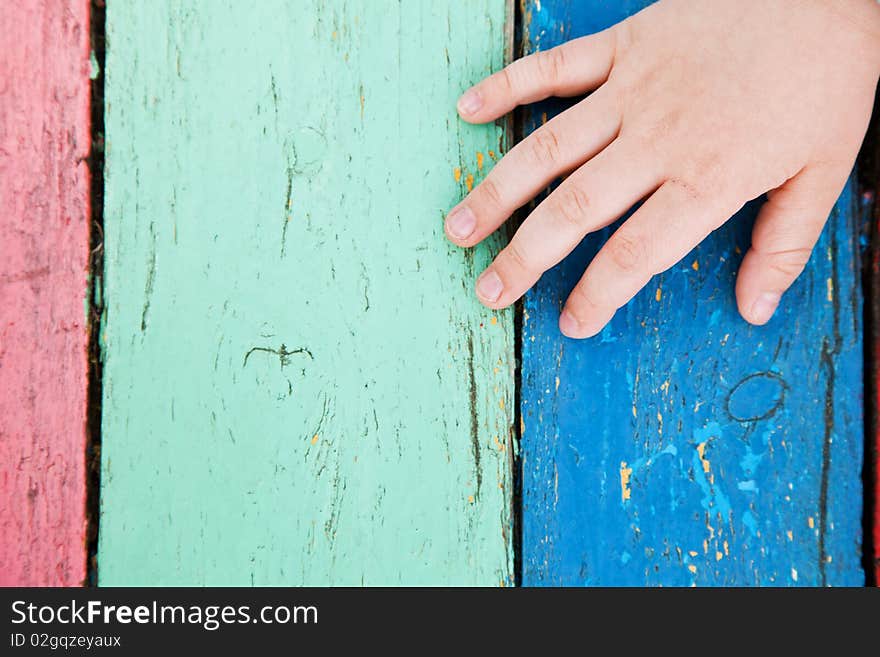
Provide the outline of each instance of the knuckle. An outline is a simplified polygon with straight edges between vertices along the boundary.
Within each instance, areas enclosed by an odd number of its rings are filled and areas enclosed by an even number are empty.
[[[601,300],[596,298],[586,282],[582,282],[576,285],[572,291],[571,296],[573,302],[569,306],[569,310],[579,321],[583,321],[587,319],[597,311],[603,307]]]
[[[539,166],[544,166],[552,164],[559,160],[560,152],[559,141],[554,129],[548,126],[545,126],[535,132],[529,142],[528,153],[532,164]]]
[[[534,55],[514,61],[502,70],[506,92],[510,95],[517,98],[522,98],[530,86],[529,83],[529,77],[533,75],[530,60]]]
[[[546,51],[537,52],[535,61],[537,73],[541,79],[552,84],[558,83],[565,65],[565,54],[564,49],[560,47],[556,47]]]
[[[589,196],[583,189],[575,185],[572,185],[567,188],[559,190],[559,195],[555,205],[556,212],[565,222],[574,226],[579,229],[584,226],[586,217],[591,203]]]
[[[502,193],[490,173],[479,185],[477,189],[482,196],[489,205],[497,209],[505,209]]]
[[[789,278],[794,279],[802,273],[808,262],[811,256],[812,250],[807,248],[797,248],[786,251],[774,253],[769,258],[769,267],[773,270]]]
[[[515,88],[514,71],[517,63],[515,62],[503,68],[498,74],[498,80],[502,88],[501,92],[504,96],[513,94]]]
[[[717,188],[722,188],[724,180],[730,178],[728,171],[731,167],[729,159],[718,150],[713,148],[690,156],[683,163],[683,180],[692,183],[691,187],[696,189],[695,181],[699,181],[699,187],[704,188],[711,187],[713,192]]]
[[[666,184],[674,188],[682,199],[688,202],[701,200],[703,193],[700,186],[691,182],[689,178],[679,177],[673,177],[667,180]]]
[[[514,237],[509,243],[503,252],[514,267],[522,271],[531,272],[534,268],[528,253],[520,240]]]
[[[607,246],[611,260],[615,266],[623,273],[631,273],[637,271],[641,264],[645,260],[644,245],[642,241],[628,235],[620,235],[616,234],[608,241]]]
[[[779,260],[775,260],[770,263],[770,268],[774,271],[783,275],[784,277],[792,279],[796,278],[803,272],[805,265],[803,264],[798,264],[793,261]]]

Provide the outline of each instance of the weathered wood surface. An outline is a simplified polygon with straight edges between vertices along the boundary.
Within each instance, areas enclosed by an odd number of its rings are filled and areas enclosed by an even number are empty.
[[[470,127],[457,120],[454,107],[459,92],[504,63],[505,0],[376,3],[369,0],[318,2],[207,2],[196,5],[163,0],[149,3],[111,2],[108,8],[106,202],[106,296],[102,494],[99,569],[100,584],[507,584],[512,579],[510,438],[513,384],[513,314],[483,310],[471,292],[474,275],[487,264],[496,244],[469,254],[447,243],[442,232],[444,214],[499,156],[505,138],[499,126]]]
[[[87,0],[26,0],[0,3],[0,170],[0,429],[0,585],[79,585],[85,578],[85,443],[88,329],[85,312],[90,220],[88,155],[90,150],[89,93],[89,21]]]
[[[867,279],[868,283],[866,291],[868,305],[866,315],[870,332],[866,332],[865,339],[869,341],[870,348],[867,352],[873,360],[869,363],[871,392],[867,400],[869,439],[866,443],[867,447],[865,480],[870,488],[866,491],[867,517],[867,530],[871,532],[870,541],[871,551],[866,557],[866,566],[869,570],[869,576],[874,578],[868,582],[876,586],[880,586],[880,296],[880,213],[880,180],[875,179],[872,186],[874,190],[866,198],[873,207],[874,213],[871,229],[869,250],[870,266]],[[880,130],[875,126],[871,142],[875,146],[880,144],[878,137]],[[880,172],[880,153],[875,153],[874,172]]]
[[[566,261],[545,276],[525,300],[523,347],[523,582],[528,585],[859,585],[865,580],[861,566],[862,458],[863,445],[861,299],[852,186],[840,198],[806,272],[786,295],[776,317],[764,328],[751,327],[738,317],[733,293],[736,269],[749,241],[755,206],[746,209],[636,297],[596,339],[579,342],[560,337],[556,319],[563,300],[610,231],[591,236]],[[602,29],[640,8],[645,2],[534,0],[523,7],[528,49],[546,49],[566,39]],[[545,103],[527,114],[528,129],[561,108],[561,103]]]

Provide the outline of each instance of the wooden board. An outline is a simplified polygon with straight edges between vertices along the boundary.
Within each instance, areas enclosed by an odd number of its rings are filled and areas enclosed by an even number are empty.
[[[867,427],[870,432],[866,447],[865,481],[868,488],[866,492],[866,529],[869,533],[866,537],[866,546],[871,546],[865,555],[868,583],[874,586],[880,586],[880,456],[880,380],[880,285],[880,204],[877,199],[880,188],[875,174],[880,171],[880,153],[875,153],[873,164],[875,179],[870,181],[872,189],[862,198],[869,207],[873,206],[873,220],[871,224],[869,251],[870,265],[868,271],[866,293],[867,302],[866,315],[868,325],[865,338],[868,342],[867,357],[872,360],[868,363],[869,376],[869,393],[866,400],[868,417]],[[875,123],[869,143],[876,148],[879,144],[880,130]]]
[[[89,92],[89,17],[87,0],[27,0],[0,4],[0,29],[5,45],[0,60],[0,238],[0,498],[0,585],[57,586],[78,585],[85,579],[86,559],[85,535],[87,351],[88,335],[86,307],[90,217],[88,156],[90,151]]]
[[[545,276],[525,301],[523,345],[523,582],[528,585],[860,585],[865,581],[861,565],[862,463],[863,440],[861,306],[852,186],[843,194],[805,272],[784,299],[778,314],[765,328],[750,327],[738,316],[734,299],[735,271],[748,244],[755,208],[753,204],[635,298],[596,339],[579,342],[562,338],[556,326],[562,301],[610,231],[591,236],[566,261]],[[647,3],[643,2],[536,0],[525,4],[526,49],[546,49],[566,39],[606,28]],[[527,130],[563,106],[547,102],[527,114]]]
[[[460,91],[503,64],[507,26],[504,0],[413,2],[207,2],[196,5],[159,0],[149,3],[111,2],[108,6],[106,204],[106,297],[102,495],[98,582],[102,584],[411,584],[507,584],[512,579],[510,434],[513,408],[513,316],[482,309],[470,289],[499,244],[466,253],[444,240],[443,214],[483,175],[505,145],[500,126],[470,127],[457,120],[454,103]]]

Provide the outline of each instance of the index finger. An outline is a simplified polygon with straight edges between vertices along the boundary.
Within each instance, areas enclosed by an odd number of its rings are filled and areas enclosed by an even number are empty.
[[[599,33],[575,39],[546,51],[540,51],[515,61],[500,71],[493,74],[467,90],[460,98],[457,105],[458,112],[463,119],[472,123],[483,123],[491,121],[507,113],[519,105],[535,102],[553,96],[575,96],[595,89],[606,81],[612,69],[620,28],[620,23]]]

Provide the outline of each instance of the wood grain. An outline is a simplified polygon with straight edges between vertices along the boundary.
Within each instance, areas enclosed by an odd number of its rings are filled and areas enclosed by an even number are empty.
[[[88,157],[90,149],[89,94],[89,17],[87,0],[25,0],[0,4],[0,30],[4,45],[0,59],[0,226],[0,486],[0,585],[65,586],[81,584],[85,576],[85,440],[88,332],[86,310],[90,210]]]
[[[513,363],[512,314],[485,311],[470,292],[474,275],[488,263],[497,242],[467,254],[444,241],[443,214],[483,175],[505,146],[502,128],[466,126],[453,111],[459,91],[503,64],[506,29],[504,0],[385,3],[357,1],[187,4],[161,0],[151,3],[112,3],[108,6],[106,204],[106,298],[102,494],[99,571],[100,584],[503,584],[511,582],[510,536]]]
[[[565,297],[614,226],[588,238],[566,261],[546,275],[525,300],[522,392],[523,440],[523,583],[530,585],[859,585],[865,581],[861,565],[862,455],[863,440],[861,295],[852,184],[841,197],[805,272],[785,297],[778,313],[765,328],[750,327],[738,316],[733,292],[737,266],[749,243],[756,207],[753,203],[670,270],[654,279],[596,339],[578,342],[560,337],[557,316]],[[524,3],[526,50],[546,49],[566,39],[603,29],[648,3],[629,0],[623,2],[536,0]],[[527,114],[527,130],[562,108],[562,103],[545,103]]]

